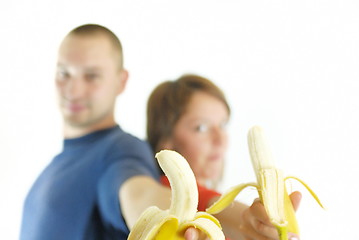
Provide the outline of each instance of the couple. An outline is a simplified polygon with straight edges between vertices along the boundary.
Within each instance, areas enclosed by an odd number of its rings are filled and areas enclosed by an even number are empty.
[[[120,41],[112,31],[100,25],[88,24],[73,29],[63,40],[59,49],[55,84],[57,89],[60,110],[63,117],[63,151],[54,158],[34,183],[25,200],[20,240],[86,239],[127,239],[130,230],[143,211],[150,206],[155,205],[162,209],[169,209],[171,193],[164,178],[160,176],[153,154],[162,149],[173,149],[183,155],[188,161],[196,177],[199,187],[199,210],[204,210],[220,196],[211,188],[220,180],[227,143],[226,124],[229,119],[230,109],[221,90],[210,81],[202,77],[194,75],[185,75],[174,81],[164,82],[155,88],[148,101],[147,118],[147,136],[149,144],[123,131],[114,118],[114,109],[117,96],[123,92],[129,75],[123,65],[122,47]],[[258,200],[250,206],[237,202],[216,216],[220,220],[226,237],[230,239],[278,239],[276,230],[270,223],[263,206]],[[193,228],[189,228],[185,235],[186,239],[205,239],[204,234]],[[291,197],[296,208],[300,201],[300,193],[295,192]]]

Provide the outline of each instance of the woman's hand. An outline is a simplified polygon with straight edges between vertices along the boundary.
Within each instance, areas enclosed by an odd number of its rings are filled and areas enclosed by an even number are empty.
[[[270,223],[268,216],[262,203],[257,198],[250,207],[243,204],[236,202],[221,213],[216,216],[220,221],[226,236],[233,240],[279,240],[276,228]],[[185,233],[185,240],[208,240],[205,234],[194,228],[188,228]],[[301,198],[301,192],[293,192],[290,196],[294,209],[297,210],[299,206]],[[288,233],[289,239],[294,240],[299,239],[299,236],[292,233]],[[237,213],[241,213],[239,219]]]
[[[274,240],[278,240],[278,235],[277,231],[274,226],[270,223],[269,218],[262,203],[258,199],[253,202],[253,204],[243,212],[239,227],[239,231],[243,234],[243,240],[267,240],[271,239]],[[297,210],[299,206],[301,198],[301,192],[293,192],[290,196],[294,209]],[[299,239],[299,236],[295,235],[296,234],[289,233],[289,239]]]

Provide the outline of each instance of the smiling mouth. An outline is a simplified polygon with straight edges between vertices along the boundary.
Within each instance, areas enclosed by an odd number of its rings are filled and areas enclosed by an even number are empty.
[[[82,104],[78,104],[70,103],[68,104],[64,104],[65,110],[66,108],[69,112],[76,113],[80,112],[85,109],[85,106]]]

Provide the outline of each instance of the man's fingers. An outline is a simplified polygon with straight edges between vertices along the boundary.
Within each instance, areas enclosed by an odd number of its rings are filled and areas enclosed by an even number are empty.
[[[295,210],[296,212],[299,207],[302,196],[302,194],[300,192],[296,191],[292,193],[291,192],[290,197],[294,210]]]
[[[191,227],[189,228],[188,228],[185,232],[184,236],[186,240],[209,240],[209,238],[203,233],[199,231],[199,230],[192,227]]]
[[[186,240],[194,240],[198,239],[198,231],[196,229],[192,228],[188,228],[185,233],[184,236]]]

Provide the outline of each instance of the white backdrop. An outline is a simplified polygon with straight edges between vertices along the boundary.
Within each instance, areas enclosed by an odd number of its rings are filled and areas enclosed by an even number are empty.
[[[255,124],[262,125],[271,141],[274,154],[279,166],[288,174],[301,177],[315,190],[327,207],[326,211],[321,210],[302,187],[294,183],[292,188],[304,192],[298,218],[302,231],[302,239],[355,239],[359,196],[358,191],[359,125],[359,82],[359,1],[340,0],[336,1],[316,0],[289,1],[285,0],[221,1],[198,0],[178,1],[127,0],[107,1],[68,1],[25,0],[21,1],[3,1],[0,5],[1,34],[0,41],[0,64],[2,73],[0,89],[0,192],[0,239],[17,239],[21,220],[22,205],[27,192],[38,174],[61,148],[61,120],[56,105],[53,82],[56,55],[58,44],[66,33],[75,26],[86,23],[100,23],[112,29],[121,39],[124,47],[125,65],[130,73],[130,79],[125,93],[119,97],[116,116],[123,128],[141,138],[145,137],[145,104],[150,91],[161,81],[175,78],[184,73],[196,73],[211,79],[223,89],[228,98],[233,112],[229,130],[231,144],[227,157],[226,173],[222,188],[227,188],[236,184],[254,180],[247,149],[246,136],[248,128]],[[253,191],[246,191],[237,198],[249,203],[256,196]]]

